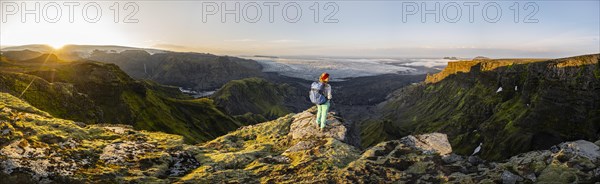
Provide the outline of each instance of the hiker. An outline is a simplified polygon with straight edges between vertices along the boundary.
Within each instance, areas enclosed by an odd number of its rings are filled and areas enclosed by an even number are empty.
[[[327,118],[328,111],[330,106],[330,102],[332,97],[332,93],[331,86],[328,84],[329,80],[329,74],[325,72],[320,75],[319,82],[314,82],[311,84],[310,99],[312,103],[316,104],[318,109],[317,113],[316,122],[317,125],[322,131],[325,126]]]

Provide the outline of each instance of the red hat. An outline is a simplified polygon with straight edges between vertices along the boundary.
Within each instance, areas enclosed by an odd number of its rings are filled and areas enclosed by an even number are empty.
[[[329,74],[325,72],[321,74],[320,79],[321,82],[328,82],[329,80]]]

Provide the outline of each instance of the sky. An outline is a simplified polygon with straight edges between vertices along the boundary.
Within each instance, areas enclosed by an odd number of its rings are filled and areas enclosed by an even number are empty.
[[[536,57],[549,58],[600,53],[600,0],[572,1],[551,0],[547,1],[376,1],[349,0],[345,1],[174,1],[149,0],[141,1],[12,1],[0,0],[0,46],[10,46],[32,44],[47,44],[57,47],[67,44],[102,45],[116,45],[232,55],[316,56],[363,57],[434,57],[453,56],[469,58],[476,56],[501,57]],[[240,15],[239,22],[234,21],[236,15]],[[39,15],[39,23],[34,19]],[[434,20],[439,15],[439,21]]]

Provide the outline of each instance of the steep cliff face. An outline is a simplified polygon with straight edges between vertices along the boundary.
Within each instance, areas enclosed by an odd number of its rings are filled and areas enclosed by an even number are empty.
[[[501,162],[488,162],[476,156],[462,156],[454,154],[445,134],[435,133],[403,137],[398,140],[383,142],[363,152],[352,146],[354,139],[347,131],[347,122],[333,113],[328,116],[328,126],[322,131],[315,125],[313,108],[298,114],[291,114],[275,120],[245,127],[200,145],[186,145],[181,136],[156,132],[138,131],[124,125],[87,125],[53,117],[47,113],[37,109],[9,94],[0,93],[0,178],[7,183],[306,183],[419,183],[441,183],[445,182],[460,183],[498,183],[533,182],[588,183],[600,180],[600,148],[595,144],[584,140],[562,143],[547,150],[524,153]]]
[[[478,64],[482,62],[478,61],[456,61],[454,62],[448,62],[448,63],[445,69],[438,73],[434,74],[428,74],[425,80],[426,83],[435,83],[440,81],[451,75],[452,75],[456,74],[460,72],[465,73],[469,72],[472,69],[470,68]]]
[[[463,61],[459,61],[449,62],[446,68],[440,72],[435,74],[428,74],[426,78],[425,83],[436,83],[442,80],[451,75],[459,73],[467,73],[471,71],[474,66],[479,65],[477,68],[481,71],[491,71],[501,67],[508,66],[515,64],[523,64],[540,61],[544,61],[539,59],[493,59],[495,60],[487,59],[483,60],[479,59],[480,60]]]
[[[399,90],[380,106],[383,120],[371,121],[363,124],[363,146],[371,145],[383,140],[393,139],[415,133],[434,132],[442,132],[448,134],[452,144],[460,154],[469,154],[479,143],[483,142],[482,157],[490,159],[501,159],[527,151],[548,148],[563,141],[582,139],[589,140],[597,140],[600,134],[600,80],[598,61],[599,54],[535,62],[530,60],[500,61],[491,60],[481,61],[469,61],[464,64],[456,63],[436,77],[429,77],[428,83],[415,85]]]

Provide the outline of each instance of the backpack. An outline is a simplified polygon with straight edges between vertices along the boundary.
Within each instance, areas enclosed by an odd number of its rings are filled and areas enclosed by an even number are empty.
[[[320,82],[313,82],[311,85],[311,89],[309,93],[309,97],[312,103],[319,105],[323,104],[327,102],[327,99],[325,95],[324,94],[324,90],[325,84],[324,84]]]

